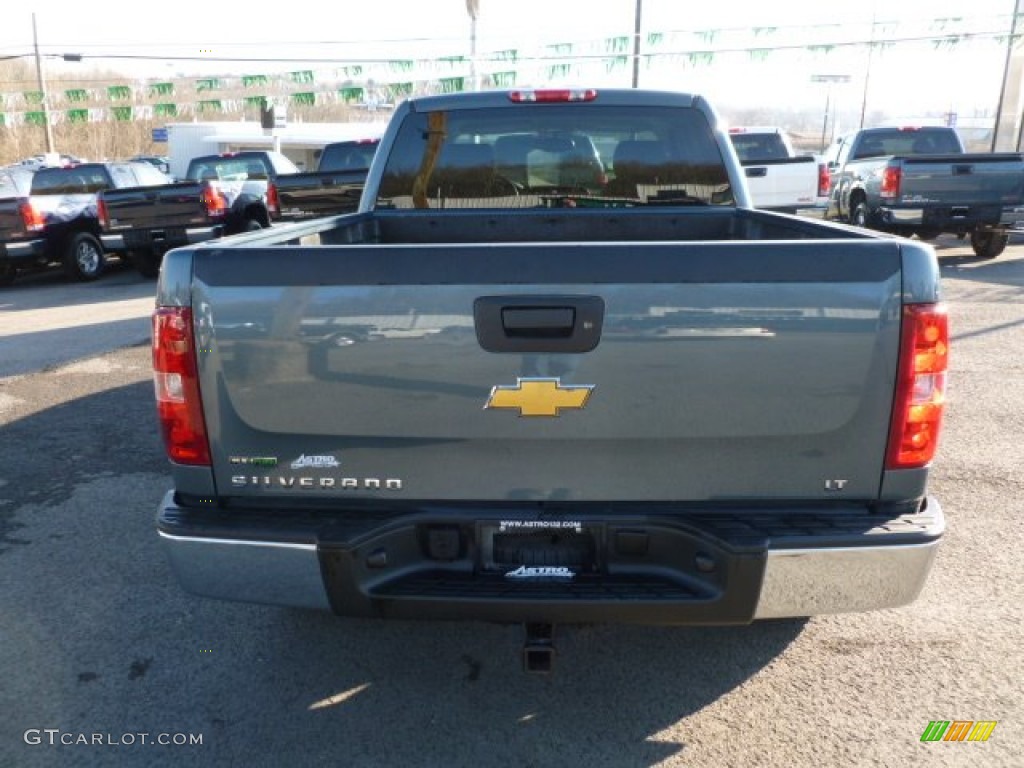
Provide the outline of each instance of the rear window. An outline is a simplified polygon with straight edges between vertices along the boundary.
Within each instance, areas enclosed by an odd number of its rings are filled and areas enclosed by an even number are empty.
[[[244,181],[251,179],[268,179],[274,174],[284,174],[298,172],[296,166],[284,156],[271,153],[265,154],[242,154],[215,156],[196,158],[190,162],[186,176],[190,180]],[[274,164],[270,167],[269,162]]]
[[[777,133],[730,133],[730,138],[733,145],[741,162],[760,162],[788,158],[787,148],[781,135]]]
[[[625,207],[637,205],[733,205],[734,199],[724,162],[708,122],[696,109],[561,105],[549,105],[410,114],[405,118],[386,163],[377,208],[446,208]]]
[[[920,129],[903,129],[881,130],[863,134],[856,148],[854,159],[860,159],[895,155],[904,156],[938,154],[961,154],[962,150],[956,134],[952,130],[924,128]]]
[[[356,141],[332,143],[324,147],[318,163],[318,171],[352,171],[367,170],[371,164],[380,140],[371,141]]]
[[[31,191],[32,195],[45,194],[84,194],[95,193],[112,187],[111,181],[104,167],[97,165],[81,165],[64,168],[45,168],[37,171],[32,179]]]

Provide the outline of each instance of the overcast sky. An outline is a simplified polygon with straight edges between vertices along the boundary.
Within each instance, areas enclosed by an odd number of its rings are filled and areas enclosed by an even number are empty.
[[[876,35],[907,40],[872,53],[869,84],[872,108],[970,110],[996,107],[1007,43],[994,35],[1008,32],[1014,0],[899,0],[895,2],[720,0],[642,0],[642,40],[650,33],[666,33],[641,70],[640,85],[704,92],[714,101],[818,103],[828,87],[811,83],[812,74],[849,75],[849,85],[833,86],[835,98],[859,103],[869,65],[866,46],[850,44],[872,38],[872,16]],[[465,0],[351,0],[241,3],[236,0],[100,1],[24,0],[5,4],[0,29],[0,57],[32,52],[32,11],[36,13],[40,45],[45,54],[80,53],[86,58],[80,65],[47,58],[47,68],[87,76],[97,66],[152,78],[188,75],[259,74],[367,60],[419,59],[468,54],[470,25]],[[608,38],[632,35],[637,0],[481,0],[477,31],[478,55],[514,48],[522,59],[515,65],[524,78],[537,79],[553,61],[543,47],[558,43],[572,44],[570,56],[593,54]],[[610,67],[597,58],[574,73],[586,72],[587,84],[630,86],[631,66]],[[968,30],[976,34],[971,40],[939,45],[928,38]],[[226,62],[225,58],[277,58],[291,61]],[[748,49],[762,41],[766,51],[754,54]],[[1,83],[0,90],[18,90],[19,84]],[[151,57],[155,59],[108,58],[104,55]],[[828,54],[808,47],[834,45]],[[697,49],[704,57],[685,56]],[[172,57],[197,57],[197,62]]]

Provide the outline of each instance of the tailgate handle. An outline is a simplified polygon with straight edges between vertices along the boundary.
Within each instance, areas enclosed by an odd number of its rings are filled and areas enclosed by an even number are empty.
[[[968,175],[973,173],[973,166],[964,164],[954,164],[953,167],[953,175]]]
[[[762,166],[763,167],[749,167],[745,168],[745,175],[749,178],[761,178],[767,176],[767,168]]]
[[[552,307],[539,306],[535,307],[507,307],[502,309],[502,324],[507,336],[517,336],[527,338],[564,338],[570,336],[573,330],[575,321],[575,310],[571,307]]]
[[[474,303],[474,323],[478,342],[485,351],[500,353],[580,353],[592,350],[600,340],[604,311],[604,302],[599,296],[487,296],[477,298]]]

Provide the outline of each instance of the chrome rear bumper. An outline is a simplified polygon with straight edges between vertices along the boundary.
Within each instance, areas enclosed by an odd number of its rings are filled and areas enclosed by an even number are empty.
[[[813,547],[813,537],[776,536],[755,546],[736,539],[725,543],[718,537],[727,527],[699,529],[684,519],[678,531],[660,519],[630,522],[630,529],[650,532],[652,561],[615,555],[612,536],[602,539],[608,547],[606,576],[592,574],[575,579],[583,594],[556,586],[545,591],[536,584],[509,587],[498,573],[478,577],[466,551],[445,562],[430,561],[421,551],[423,516],[395,518],[388,526],[365,527],[347,543],[320,540],[312,525],[274,538],[264,527],[259,533],[226,523],[193,525],[168,495],[160,514],[159,534],[181,587],[191,594],[220,599],[331,610],[341,614],[411,618],[456,618],[517,621],[531,620],[572,623],[579,621],[679,624],[735,624],[758,620],[884,609],[910,604],[920,593],[930,572],[945,526],[940,506],[929,498],[926,514],[905,516],[853,533],[838,527]],[[707,577],[687,570],[687,557],[675,559],[674,549],[706,553],[718,564],[718,574]],[[643,575],[676,581],[681,589],[648,596]],[[620,586],[625,574],[636,579],[640,597]],[[383,566],[372,560],[386,551]],[[611,532],[618,523],[606,522]]]

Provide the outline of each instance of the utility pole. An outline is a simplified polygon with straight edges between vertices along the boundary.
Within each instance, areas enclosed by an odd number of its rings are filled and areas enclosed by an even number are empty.
[[[480,0],[466,0],[466,9],[471,21],[470,38],[470,72],[471,90],[476,91],[480,89],[479,86],[477,68],[477,20],[479,13],[479,6]]]
[[[1021,145],[1021,132],[1024,128],[1024,122],[1021,118],[1022,90],[1022,74],[1024,70],[1020,56],[1015,56],[1015,50],[1018,46],[1018,19],[1024,11],[1024,0],[1015,0],[1014,9],[1007,46],[1002,81],[993,128],[990,151],[1018,151]]]
[[[632,88],[639,88],[639,71],[641,30],[642,8],[642,0],[636,0],[633,55]]]
[[[46,148],[46,152],[49,156],[54,153],[54,143],[52,129],[50,122],[48,108],[48,99],[45,81],[43,73],[41,58],[39,51],[36,21],[36,16],[33,11],[32,16],[34,51],[37,72],[38,86],[42,97],[41,106],[45,130]]]
[[[868,50],[867,62],[865,72],[859,126],[859,130],[864,128],[872,62],[875,45],[875,36],[877,16],[877,4],[873,2],[870,39]]]

